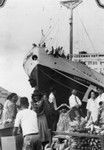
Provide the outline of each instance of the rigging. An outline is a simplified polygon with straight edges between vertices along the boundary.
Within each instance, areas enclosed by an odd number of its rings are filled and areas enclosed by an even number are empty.
[[[101,2],[101,0],[95,0],[98,6],[104,9],[104,3]]]

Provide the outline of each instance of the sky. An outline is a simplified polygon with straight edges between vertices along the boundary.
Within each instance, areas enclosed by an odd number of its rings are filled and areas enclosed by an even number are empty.
[[[26,74],[23,69],[23,60],[25,56],[32,47],[32,43],[39,43],[41,36],[41,28],[46,32],[50,25],[54,25],[54,23],[58,24],[62,24],[63,28],[59,29],[59,35],[60,37],[61,30],[65,31],[65,35],[62,39],[63,43],[68,46],[68,36],[69,24],[70,10],[64,7],[61,7],[58,0],[14,0],[7,0],[4,7],[0,8],[0,86],[6,89],[11,92],[15,92],[21,96],[26,96],[30,99],[33,90],[29,84],[28,80],[28,76]],[[89,50],[89,52],[100,52],[104,53],[104,9],[99,8],[94,0],[84,0],[74,11],[74,41],[76,52],[77,53],[79,49]],[[90,40],[93,42],[93,47],[91,43],[88,44],[88,38],[84,33],[84,29],[82,29],[82,23],[90,36]],[[83,42],[85,39],[87,42]],[[68,28],[68,30],[65,29]]]

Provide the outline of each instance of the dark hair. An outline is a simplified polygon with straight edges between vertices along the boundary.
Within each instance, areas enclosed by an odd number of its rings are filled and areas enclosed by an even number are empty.
[[[93,92],[95,95],[96,98],[96,92],[93,90],[91,90],[88,96],[88,99],[91,98],[91,93]]]
[[[7,99],[10,100],[15,96],[17,96],[17,94],[16,93],[12,93],[8,95]]]
[[[103,104],[103,102],[101,100],[99,103],[99,106],[102,106]]]
[[[56,90],[53,85],[51,88],[50,86],[50,94],[51,92],[55,94],[56,94]]]
[[[33,94],[31,96],[32,100],[34,100],[34,97],[38,96],[39,97],[39,101],[43,95],[40,91],[36,89],[37,90],[34,90]]]
[[[77,90],[76,89],[72,89],[71,93],[74,94],[72,93],[76,93],[77,95]]]
[[[44,96],[45,94],[48,98],[48,93],[44,92],[43,95]]]
[[[21,97],[20,100],[20,106],[28,107],[29,105],[28,98],[26,97]]]

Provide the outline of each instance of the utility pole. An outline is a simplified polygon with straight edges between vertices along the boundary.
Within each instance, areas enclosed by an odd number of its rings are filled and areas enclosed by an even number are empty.
[[[73,53],[73,9],[77,7],[82,1],[83,0],[66,0],[59,2],[68,9],[70,9],[70,14],[71,12],[70,16],[70,20],[69,18],[70,21],[69,23],[70,27],[69,38],[69,52],[70,58],[72,61]]]

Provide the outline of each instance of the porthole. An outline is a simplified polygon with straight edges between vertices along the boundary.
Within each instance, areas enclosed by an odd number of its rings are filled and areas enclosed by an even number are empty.
[[[37,55],[33,55],[32,58],[33,60],[37,60],[38,59]]]

